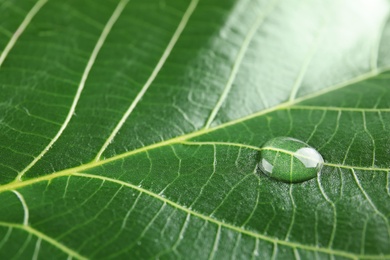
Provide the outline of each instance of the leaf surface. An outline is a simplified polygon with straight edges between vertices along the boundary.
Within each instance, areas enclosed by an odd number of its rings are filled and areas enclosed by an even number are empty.
[[[0,259],[168,258],[219,259],[235,258],[312,259],[390,259],[390,192],[389,188],[390,152],[390,24],[389,20],[390,4],[387,0],[363,1],[167,1],[123,0],[93,1],[25,0],[9,1],[1,0],[0,8]],[[298,184],[280,183],[259,172],[257,165],[262,145],[276,136],[289,136],[306,142],[320,152],[326,163],[317,178]]]

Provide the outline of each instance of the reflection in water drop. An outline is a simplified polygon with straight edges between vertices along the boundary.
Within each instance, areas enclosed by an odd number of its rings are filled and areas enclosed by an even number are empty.
[[[311,179],[317,176],[323,166],[324,160],[319,152],[302,141],[288,137],[277,137],[266,142],[262,148],[259,166],[260,170],[267,175],[273,178],[281,181],[290,183],[301,182]]]
[[[295,152],[294,156],[300,160],[306,167],[311,168],[315,168],[317,167],[319,163],[323,164],[323,159],[321,155],[313,148],[305,147],[306,148],[302,148]]]
[[[273,169],[273,165],[269,163],[266,159],[263,158],[261,162],[261,165],[263,169],[267,172],[272,173]]]

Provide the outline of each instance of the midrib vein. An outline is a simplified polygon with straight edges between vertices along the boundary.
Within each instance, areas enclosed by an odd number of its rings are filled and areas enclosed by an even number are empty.
[[[249,149],[257,151],[269,150],[271,151],[280,152],[291,155],[291,156],[295,156],[295,153],[290,151],[278,148],[270,147],[258,147],[250,145],[238,143],[226,142],[190,142],[184,141],[180,143],[182,144],[189,145],[220,145],[237,147]],[[348,165],[333,163],[332,163],[324,162],[323,165],[338,168],[353,169],[357,170],[374,171],[380,171],[389,172],[390,168],[367,167],[359,166]],[[301,155],[299,156],[310,160],[312,158]]]
[[[94,161],[83,165],[59,172],[64,172],[79,169],[88,169],[126,157],[137,153],[142,152],[156,148],[181,142],[191,138],[203,135],[217,130],[226,127],[278,110],[293,108],[292,106],[296,104],[304,101],[330,92],[361,81],[374,77],[389,70],[390,68],[383,68],[381,69],[376,69],[360,75],[352,79],[336,85],[323,89],[315,93],[310,94],[294,100],[290,100],[273,107],[264,110],[217,126],[212,128],[207,128],[201,129],[192,133],[176,137],[165,141],[140,148],[103,160],[98,160],[108,145],[122,126],[124,122],[117,123],[119,127],[116,132],[114,129],[114,131],[98,153]],[[54,138],[51,141],[42,151],[39,155],[34,158],[32,162],[21,171],[16,177],[16,181],[22,181],[22,176],[40,160],[59,138],[67,126],[72,117],[74,112],[86,80],[99,51],[103,44],[112,27],[120,15],[129,0],[121,0],[107,23],[95,47],[85,70],[71,108],[66,119]],[[180,34],[192,13],[196,7],[198,0],[193,0],[187,10],[185,15],[183,17],[184,22],[182,26],[179,25],[176,33]],[[37,12],[46,1],[42,0],[40,5],[38,5],[37,10],[32,13]],[[177,39],[176,39],[175,41],[171,40],[173,46]],[[155,71],[158,73],[159,69]],[[169,55],[169,51],[166,55]]]
[[[296,104],[315,97],[344,87],[376,76],[381,73],[386,71],[389,69],[384,69],[380,72],[377,70],[359,76],[346,82],[328,88],[317,93],[311,94],[294,100],[279,104],[279,105],[247,116],[236,120],[231,121],[209,129],[201,129],[192,133],[180,136],[157,143],[139,148],[131,151],[102,160],[96,161],[94,160],[88,163],[78,166],[49,174],[48,176],[59,174],[67,175],[76,172],[83,171],[109,163],[118,160],[143,152],[166,146],[185,142],[190,139],[210,133],[220,129],[246,121],[278,110],[287,109]],[[18,179],[14,182],[0,186],[0,191],[9,190],[4,188],[11,184],[18,182],[27,182],[31,180],[23,181]],[[357,166],[355,169],[359,169]]]
[[[360,255],[329,248],[323,248],[315,246],[306,245],[295,242],[288,241],[270,237],[227,223],[223,222],[190,209],[183,206],[168,199],[143,188],[120,180],[113,179],[108,177],[78,172],[62,172],[33,179],[22,182],[14,182],[7,185],[13,185],[12,189],[16,189],[42,181],[49,181],[61,177],[70,176],[84,178],[97,179],[113,183],[133,189],[159,200],[186,213],[222,227],[256,238],[273,243],[294,248],[298,248],[306,250],[325,253],[331,255],[336,255],[346,257],[352,259],[364,258],[377,259],[387,259],[390,255]],[[28,226],[4,223],[3,225],[5,225],[23,229],[35,235],[39,234],[42,239],[47,240],[47,236],[40,233]],[[50,237],[50,243],[62,246],[64,246]],[[0,186],[0,192],[2,192],[4,186]],[[77,252],[72,251],[74,255]],[[2,225],[1,221],[0,225]]]

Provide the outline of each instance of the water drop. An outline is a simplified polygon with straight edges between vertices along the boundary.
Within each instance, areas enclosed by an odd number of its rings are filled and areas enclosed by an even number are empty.
[[[306,143],[296,139],[288,137],[277,137],[266,142],[262,148],[259,167],[263,173],[275,179],[285,182],[291,183],[302,182],[316,177],[323,165],[324,161],[320,153]]]

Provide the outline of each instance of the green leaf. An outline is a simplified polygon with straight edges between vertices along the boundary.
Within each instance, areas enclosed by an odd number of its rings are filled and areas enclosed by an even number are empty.
[[[0,259],[170,258],[205,259],[249,258],[300,259],[390,259],[390,192],[389,188],[390,152],[390,2],[386,0],[279,1],[161,0],[62,1],[58,0],[0,0]],[[284,183],[270,178],[258,170],[259,152],[266,141],[279,136],[287,136],[303,141],[320,152],[325,161],[321,172],[316,178],[300,183]]]

